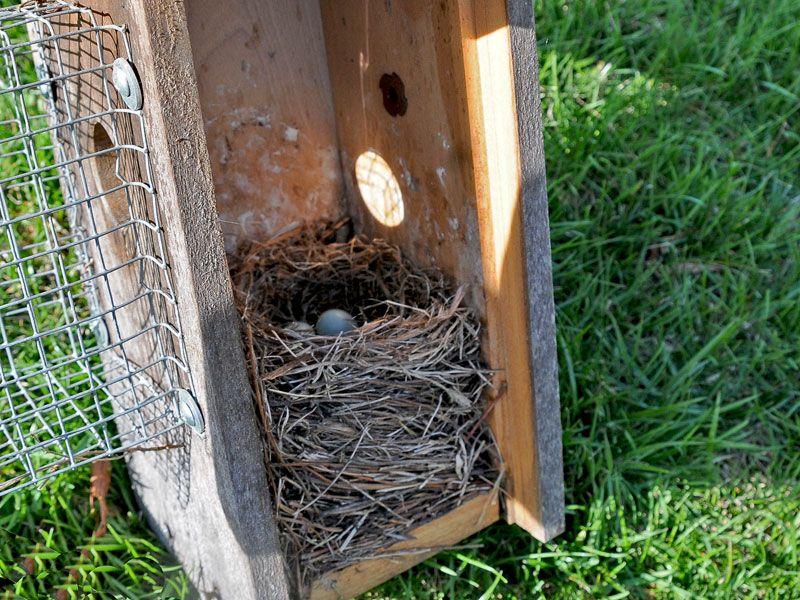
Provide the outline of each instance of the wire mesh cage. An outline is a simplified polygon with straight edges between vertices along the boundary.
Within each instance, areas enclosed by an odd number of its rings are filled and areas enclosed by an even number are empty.
[[[0,10],[0,378],[0,495],[112,453],[162,444],[165,435],[184,424],[180,414],[192,389],[149,155],[144,117],[126,28],[103,21],[94,11],[59,1],[25,3]]]

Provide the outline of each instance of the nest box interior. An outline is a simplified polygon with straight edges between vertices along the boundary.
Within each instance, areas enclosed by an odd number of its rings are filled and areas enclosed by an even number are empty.
[[[483,322],[483,357],[495,374],[489,421],[499,447],[507,477],[503,504],[477,499],[411,533],[413,539],[400,544],[436,547],[452,544],[502,517],[523,527],[540,539],[549,539],[563,527],[559,418],[543,414],[555,391],[552,312],[546,208],[533,31],[529,2],[446,0],[307,0],[296,2],[186,0],[186,13],[220,220],[229,253],[246,240],[266,240],[296,224],[350,217],[357,232],[395,244],[416,264],[437,269],[468,290],[467,301]],[[426,557],[423,553],[352,566],[315,590],[319,596],[360,592]]]

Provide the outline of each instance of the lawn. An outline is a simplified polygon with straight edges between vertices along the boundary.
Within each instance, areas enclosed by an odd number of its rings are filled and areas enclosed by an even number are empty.
[[[367,598],[706,597],[800,597],[800,128],[800,0],[687,0],[573,1],[536,0],[555,280],[568,515],[566,532],[552,543],[539,544],[513,526],[497,525],[382,586]],[[74,595],[85,585],[98,597],[185,597],[185,578],[169,561],[137,514],[122,463],[115,463],[108,534],[81,556],[97,520],[88,508],[88,469],[62,476],[42,490],[29,490],[0,498],[0,582],[9,597],[39,597],[69,583]]]

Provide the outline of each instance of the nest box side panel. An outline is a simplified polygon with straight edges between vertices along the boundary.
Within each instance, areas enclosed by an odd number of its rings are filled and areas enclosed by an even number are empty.
[[[317,0],[288,1],[239,0],[233,3],[214,0],[186,0],[187,17],[218,207],[228,250],[232,251],[241,239],[263,239],[292,223],[338,218],[342,213],[342,185],[328,72]]]
[[[103,21],[129,25],[135,63],[142,83],[146,124],[156,185],[195,392],[207,425],[202,436],[184,428],[181,447],[157,451],[132,453],[127,458],[134,489],[154,529],[182,564],[189,578],[201,597],[246,598],[288,598],[288,588],[283,559],[272,518],[262,445],[239,336],[239,320],[234,305],[217,212],[185,16],[182,2],[164,3],[154,0],[134,0],[124,3],[97,0],[90,5]]]
[[[538,539],[547,541],[564,530],[564,499],[562,452],[551,262],[540,105],[538,99],[538,71],[532,6],[524,0],[462,0],[463,46],[472,129],[472,147],[484,263],[485,288],[490,336],[490,353],[501,356],[506,378],[490,420],[508,469],[507,519],[531,532]]]
[[[552,262],[539,81],[539,68],[533,5],[529,0],[507,0],[507,13],[517,117],[516,121],[520,152],[520,206],[525,279],[528,284],[528,331],[531,342],[530,353],[534,407],[536,470],[539,509],[536,517],[541,527],[540,538],[549,539],[563,532],[565,499],[563,458],[557,358],[555,310],[552,274]]]
[[[469,287],[473,294],[482,287],[480,246],[470,152],[469,117],[465,97],[457,4],[450,2],[359,0],[323,0],[321,4],[348,207],[358,232],[386,239],[399,246],[419,265],[436,267]],[[482,312],[482,300],[473,297],[472,304]]]
[[[563,481],[550,254],[533,16],[528,0],[466,0],[385,2],[381,0],[325,0],[321,3],[341,155],[350,212],[359,231],[389,239],[419,263],[438,267],[458,282],[471,286],[471,302],[486,322],[485,354],[491,367],[497,369],[490,420],[507,472],[506,517],[545,541],[563,530]]]

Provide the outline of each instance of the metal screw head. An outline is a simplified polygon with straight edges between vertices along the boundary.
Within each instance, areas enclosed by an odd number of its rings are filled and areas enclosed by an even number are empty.
[[[114,60],[112,72],[112,82],[126,106],[132,110],[140,110],[143,105],[143,97],[140,82],[132,63],[128,60],[120,57]]]
[[[179,414],[183,423],[191,427],[198,433],[203,433],[205,426],[203,415],[197,402],[190,392],[184,389],[177,390],[177,398]]]

